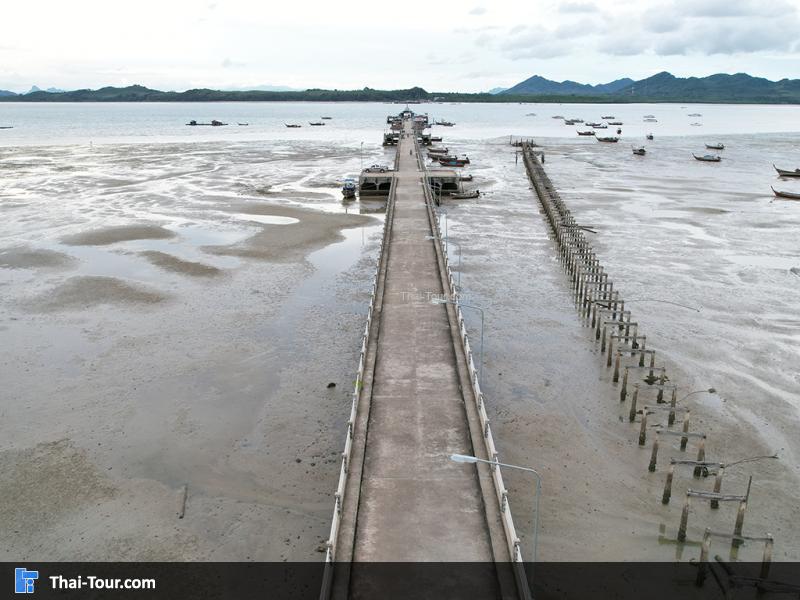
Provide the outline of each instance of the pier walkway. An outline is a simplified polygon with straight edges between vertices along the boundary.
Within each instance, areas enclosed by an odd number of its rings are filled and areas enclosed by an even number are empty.
[[[503,489],[498,493],[499,471],[487,465],[461,464],[450,461],[449,454],[466,454],[489,460],[485,438],[491,438],[479,389],[474,362],[464,351],[465,330],[460,311],[455,304],[432,304],[432,298],[452,298],[451,280],[431,203],[426,200],[425,179],[413,122],[406,118],[400,137],[381,253],[364,344],[346,450],[328,554],[329,563],[355,563],[345,570],[332,567],[327,584],[335,598],[377,597],[374,578],[359,573],[358,563],[391,562],[415,563],[434,562],[483,563],[467,580],[459,582],[472,598],[517,598],[517,583],[493,565],[519,560],[519,548]],[[425,583],[433,598],[451,590],[452,580],[439,590],[436,583]]]

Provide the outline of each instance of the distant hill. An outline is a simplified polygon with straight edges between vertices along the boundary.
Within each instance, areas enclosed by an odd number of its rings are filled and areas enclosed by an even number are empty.
[[[34,84],[28,92],[28,94],[43,91],[49,93],[61,93],[65,91],[65,90],[57,88],[51,87],[43,90]]]
[[[0,90],[0,97],[12,97],[17,95],[16,93],[11,91],[5,90]]]
[[[507,90],[509,88],[497,87],[496,87],[489,90],[488,93],[494,95],[499,94]]]
[[[777,82],[741,73],[735,74],[717,74],[706,77],[679,78],[667,72],[662,72],[648,78],[636,81],[626,78],[595,86],[568,81],[556,82],[538,76],[534,76],[506,90],[502,95],[571,96],[580,96],[582,101],[593,95],[605,102],[626,101],[685,102],[762,103],[800,103],[800,80],[783,79]]]
[[[621,79],[605,84],[596,85],[584,84],[568,80],[557,82],[536,75],[500,93],[507,95],[525,94],[548,95],[593,95],[614,93],[634,83],[632,79],[627,78]]]
[[[358,90],[314,89],[289,91],[192,89],[183,92],[161,91],[138,85],[67,91],[34,91],[24,94],[0,91],[0,102],[202,102],[225,101],[288,101],[417,102],[571,102],[594,103],[679,102],[800,104],[800,80],[784,79],[776,82],[743,74],[719,74],[701,78],[680,78],[664,72],[639,81],[623,78],[604,84],[592,85],[569,81],[555,82],[539,76],[534,76],[509,89],[495,93],[428,92],[421,87],[393,90],[378,90],[367,87]]]

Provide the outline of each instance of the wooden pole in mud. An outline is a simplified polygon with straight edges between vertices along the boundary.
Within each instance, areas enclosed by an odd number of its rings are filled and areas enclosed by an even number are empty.
[[[670,463],[665,480],[665,484],[662,496],[662,504],[669,504],[671,496],[672,485],[675,465],[672,463]]]
[[[656,431],[655,436],[653,442],[651,454],[650,461],[648,468],[649,472],[653,472],[656,470],[657,462],[657,458],[659,446],[659,433],[660,432]]]
[[[699,439],[697,461],[702,463],[705,459],[705,436]],[[696,465],[693,472],[694,477],[701,477],[704,467],[700,465]]]
[[[722,464],[720,464],[717,471],[713,488],[713,492],[719,494],[721,493],[721,489],[725,466]],[[713,509],[719,509],[719,503],[718,499],[712,499],[710,502],[710,507]]]
[[[710,528],[706,528],[704,534],[701,546],[701,552],[698,564],[698,570],[695,585],[698,587],[702,587],[705,580],[708,567],[708,560],[710,548],[711,534]]]
[[[638,441],[640,446],[644,446],[646,442],[646,436],[647,418],[648,414],[653,414],[648,412],[648,407],[644,406],[641,412],[642,412],[641,423],[640,428],[639,439]]]
[[[637,402],[639,389],[639,385],[637,382],[634,386],[632,397],[630,410],[629,415],[629,422],[633,422],[635,419]]]
[[[681,542],[685,541],[686,537],[686,531],[688,523],[688,519],[690,507],[690,495],[687,493],[684,505],[682,510],[679,528],[677,538],[677,540]]]

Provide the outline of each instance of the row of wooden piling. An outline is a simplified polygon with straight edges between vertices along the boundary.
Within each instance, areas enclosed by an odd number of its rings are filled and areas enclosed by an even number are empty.
[[[669,381],[666,366],[656,366],[656,351],[647,345],[647,336],[641,333],[640,324],[633,320],[621,293],[605,270],[585,234],[586,228],[579,225],[547,176],[532,143],[525,141],[522,145],[522,155],[529,179],[537,195],[555,241],[560,260],[572,286],[574,302],[581,318],[599,344],[600,352],[606,355],[606,366],[613,369],[612,382],[620,385],[620,402],[630,401],[628,420],[632,424],[639,414],[638,444],[645,447],[648,436],[648,416],[667,412],[667,427],[658,428],[653,436],[648,471],[657,471],[659,449],[664,437],[680,437],[680,451],[685,451],[690,440],[696,443],[696,460],[670,458],[661,499],[663,504],[670,504],[675,468],[685,465],[692,466],[694,477],[709,476],[709,469],[716,469],[712,492],[687,490],[678,528],[677,542],[685,542],[692,499],[709,501],[711,509],[718,509],[720,502],[739,502],[732,535],[726,535],[734,548],[746,540],[763,541],[769,546],[769,552],[765,547],[764,560],[767,564],[771,559],[773,541],[770,533],[758,538],[744,536],[742,532],[750,489],[744,495],[722,494],[722,480],[726,466],[724,462],[706,460],[706,433],[692,428],[691,409],[678,405],[678,387]],[[645,404],[640,407],[640,395],[645,389],[657,390],[655,405]],[[707,562],[709,534],[704,539],[705,555],[700,558]],[[679,414],[681,418],[679,428],[673,429]],[[768,572],[768,567],[762,567],[762,572]],[[702,578],[698,575],[698,584],[702,584]],[[726,534],[712,534],[718,538]]]

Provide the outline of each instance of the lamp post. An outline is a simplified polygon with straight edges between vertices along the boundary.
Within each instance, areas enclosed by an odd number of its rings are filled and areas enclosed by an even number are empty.
[[[481,337],[479,361],[480,362],[479,369],[479,374],[481,389],[483,386],[483,367],[484,359],[483,361],[485,319],[484,310],[482,307],[462,303],[458,301],[441,298],[433,298],[431,301],[432,304],[452,304],[459,307],[473,309],[479,311],[481,316]]]
[[[461,286],[460,282],[461,278],[462,250],[461,244],[450,239],[446,235],[440,239],[444,241],[447,244],[452,243],[456,245],[458,250],[458,271],[457,286],[460,292]],[[427,240],[434,240],[439,238],[429,235],[424,237]]]
[[[678,402],[682,402],[685,400],[689,397],[696,394],[703,393],[715,394],[716,393],[716,389],[712,387],[707,389],[699,390],[694,391],[687,394],[682,398]]]
[[[453,454],[449,456],[452,461],[462,463],[483,463],[499,467],[503,467],[532,473],[536,478],[536,493],[533,550],[533,562],[535,563],[537,558],[539,520],[541,488],[541,476],[537,471],[531,468],[508,464],[478,458],[474,456],[457,454]]]

